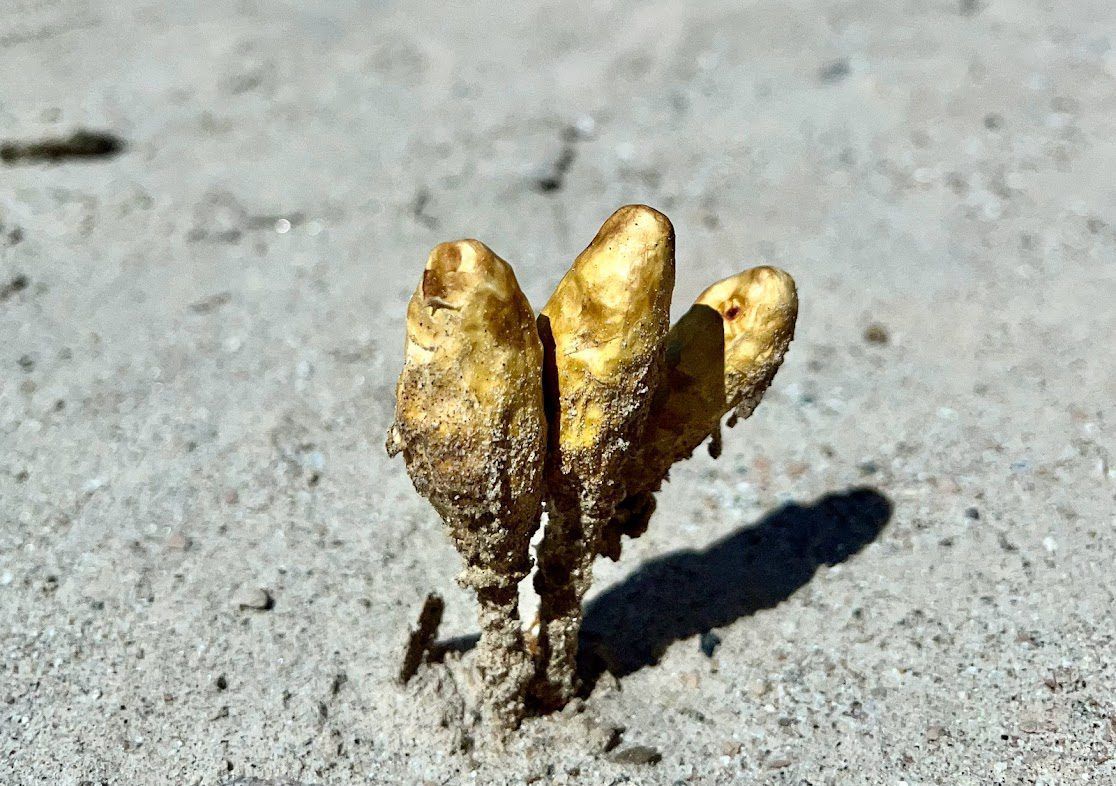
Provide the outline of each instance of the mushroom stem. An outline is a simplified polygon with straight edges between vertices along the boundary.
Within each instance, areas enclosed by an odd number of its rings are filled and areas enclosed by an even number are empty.
[[[511,729],[517,727],[525,714],[525,696],[528,684],[534,672],[533,661],[526,648],[518,611],[518,593],[516,585],[477,587],[476,592],[479,604],[479,621],[481,633],[477,654],[477,665],[483,681],[482,716],[489,726],[499,729]]]
[[[553,505],[549,508],[545,535],[538,551],[538,570],[535,577],[535,586],[540,598],[537,656],[541,678],[534,687],[532,696],[542,709],[559,709],[576,694],[578,683],[576,670],[578,643],[582,614],[582,599],[592,583],[592,569],[597,550],[585,548],[590,533],[600,532],[606,521],[580,516],[575,506],[560,508]]]

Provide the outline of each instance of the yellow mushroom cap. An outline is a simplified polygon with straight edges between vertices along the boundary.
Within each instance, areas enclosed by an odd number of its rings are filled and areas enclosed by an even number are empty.
[[[698,297],[695,303],[711,307],[722,316],[724,331],[724,381],[726,411],[735,408],[739,417],[747,417],[756,406],[778,368],[793,337],[798,308],[797,292],[793,278],[783,270],[761,265],[713,284]]]
[[[542,389],[542,348],[531,307],[519,287],[511,267],[478,240],[463,240],[439,245],[431,252],[421,281],[408,305],[405,362],[397,387],[396,418],[388,436],[388,453],[402,452],[415,487],[441,514],[471,569],[484,569],[483,585],[522,577],[528,565],[527,540],[537,524],[543,490],[546,427]]]
[[[637,467],[646,480],[642,485],[653,489],[676,461],[688,457],[699,444],[717,429],[721,416],[733,409],[740,418],[751,414],[775,374],[792,339],[798,306],[794,280],[783,271],[767,266],[750,269],[713,284],[700,295],[691,309],[673,326],[667,338],[666,381],[658,391],[649,416],[648,438]]]
[[[674,230],[665,215],[644,205],[628,205],[611,215],[559,284],[540,315],[540,332],[553,343],[559,413],[558,441],[563,449],[591,451],[622,429],[621,418],[641,422],[640,402],[632,400],[635,387],[643,386],[644,395],[653,381],[647,378],[662,352],[662,341],[669,326],[669,306],[674,283]]]
[[[406,359],[408,363],[438,363],[458,368],[466,377],[466,387],[483,396],[485,387],[500,386],[501,380],[492,378],[494,369],[489,353],[493,347],[515,348],[532,347],[538,342],[533,313],[519,286],[511,267],[480,241],[468,239],[439,244],[431,252],[421,281],[408,306]]]

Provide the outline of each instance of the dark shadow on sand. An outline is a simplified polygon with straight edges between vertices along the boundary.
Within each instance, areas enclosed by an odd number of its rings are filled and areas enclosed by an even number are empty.
[[[789,504],[770,513],[756,523],[740,529],[700,551],[687,550],[670,553],[644,564],[625,580],[593,599],[587,606],[581,636],[581,673],[588,691],[605,669],[619,678],[656,663],[670,644],[730,623],[781,603],[810,581],[820,566],[842,563],[874,540],[891,518],[892,503],[876,489],[856,488],[828,495],[809,505]]]

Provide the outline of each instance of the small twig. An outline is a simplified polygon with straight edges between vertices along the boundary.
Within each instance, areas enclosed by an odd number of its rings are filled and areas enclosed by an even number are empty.
[[[121,152],[125,146],[123,140],[113,134],[99,131],[78,130],[68,136],[48,138],[30,142],[7,142],[0,146],[0,160],[9,164],[23,161],[38,162],[57,162],[69,159],[87,159],[111,157]]]
[[[444,608],[444,600],[435,593],[429,593],[426,598],[419,616],[416,629],[411,632],[399,674],[400,683],[405,684],[414,676],[432,646],[442,619]]]

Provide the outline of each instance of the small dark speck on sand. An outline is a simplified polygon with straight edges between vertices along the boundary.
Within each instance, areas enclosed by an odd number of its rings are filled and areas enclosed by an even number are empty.
[[[889,343],[890,337],[886,328],[878,323],[873,323],[866,328],[864,332],[864,340],[870,343],[881,345]]]
[[[710,630],[701,634],[700,639],[700,649],[706,657],[712,658],[717,647],[722,643],[722,639],[715,633]]]
[[[566,145],[562,149],[553,165],[548,170],[535,179],[535,189],[541,193],[551,193],[562,190],[566,176],[575,159],[575,149],[570,145]]]
[[[0,302],[2,302],[13,296],[13,295],[26,289],[29,284],[29,279],[24,274],[17,274],[11,278],[8,282],[0,286]]]
[[[960,0],[958,7],[958,12],[964,16],[973,16],[981,12],[985,6],[984,0]]]
[[[862,476],[868,476],[873,475],[879,472],[879,467],[877,463],[873,461],[865,461],[857,465],[858,470]]]
[[[9,164],[28,162],[46,162],[55,163],[72,159],[96,159],[113,157],[125,149],[125,143],[121,138],[111,133],[98,131],[78,130],[66,137],[53,137],[25,142],[7,142],[0,145],[0,160]]]
[[[851,70],[850,65],[847,59],[837,59],[825,65],[819,69],[818,76],[819,80],[824,83],[836,83],[841,81],[849,75]]]
[[[231,294],[227,292],[220,292],[204,298],[189,305],[190,311],[197,314],[207,314],[216,311],[231,301]]]

